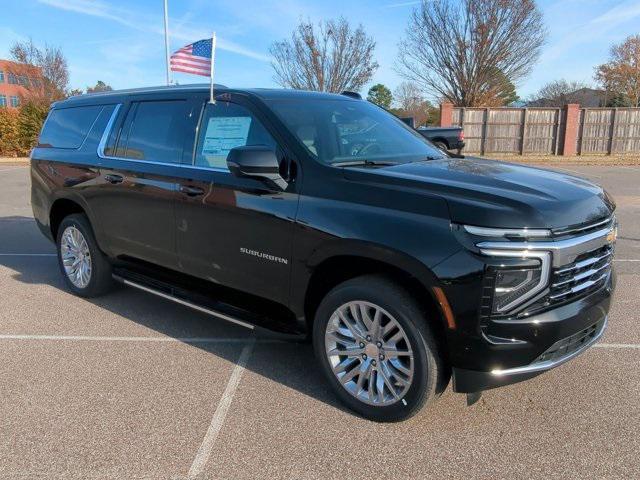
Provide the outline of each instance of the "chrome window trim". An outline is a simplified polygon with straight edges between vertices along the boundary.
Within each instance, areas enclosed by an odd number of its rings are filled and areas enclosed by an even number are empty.
[[[515,307],[524,303],[545,289],[549,283],[550,275],[551,253],[547,251],[536,252],[525,250],[520,251],[498,250],[481,249],[481,253],[488,256],[495,257],[526,258],[536,258],[540,260],[541,264],[541,274],[539,282],[535,287],[505,306],[498,310],[498,313],[502,313],[507,312]]]
[[[97,153],[99,157],[104,159],[111,158],[116,158],[114,157],[109,157],[104,154],[104,150],[108,137],[111,132],[114,123],[122,104],[118,103],[115,107],[108,121],[102,136],[97,149]]]
[[[510,237],[533,238],[546,238],[551,236],[551,230],[547,229],[530,229],[526,228],[516,229],[506,229],[496,228],[480,227],[467,225],[463,225],[463,227],[468,233],[479,236],[500,237]]]
[[[215,167],[202,167],[189,164],[175,163],[161,162],[146,160],[140,160],[122,157],[106,155],[104,152],[105,147],[121,106],[123,104],[117,104],[105,128],[97,149],[97,154],[99,158],[109,160],[117,160],[131,162],[137,164],[141,163],[146,164],[166,166],[185,168],[208,171],[212,171],[226,173],[230,173],[228,169],[226,169]]]
[[[206,103],[202,103],[199,114],[198,121],[196,125],[194,141],[191,158],[191,165],[196,167],[196,158],[199,139],[200,131],[202,127],[202,121],[204,117],[204,113],[206,109]]]
[[[476,245],[482,250],[513,251],[549,251],[553,253],[553,267],[560,267],[574,262],[577,256],[584,252],[591,251],[609,244],[608,236],[615,230],[615,225],[592,233],[563,240],[555,241],[533,242],[510,242],[506,241],[496,242],[481,242]]]

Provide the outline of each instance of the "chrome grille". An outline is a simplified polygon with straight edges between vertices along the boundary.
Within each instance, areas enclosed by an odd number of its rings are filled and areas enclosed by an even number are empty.
[[[613,247],[609,244],[596,249],[579,255],[573,263],[557,268],[552,271],[550,290],[548,296],[548,300],[552,302],[565,301],[597,289],[603,285],[611,272],[611,265],[613,253]]]
[[[507,256],[525,258],[544,253],[550,254],[551,260],[541,258],[541,268],[548,277],[547,287],[537,297],[530,300],[526,297],[520,306],[516,306],[510,314],[522,318],[572,301],[595,292],[604,287],[611,277],[612,264],[615,240],[617,235],[617,224],[615,215],[586,224],[552,231],[556,238],[542,241],[483,241],[476,244],[481,254],[492,257]],[[485,279],[493,280],[486,275]]]

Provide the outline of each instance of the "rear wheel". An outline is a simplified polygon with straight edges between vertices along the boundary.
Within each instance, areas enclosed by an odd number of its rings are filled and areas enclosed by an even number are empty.
[[[313,339],[315,352],[328,379],[339,398],[353,410],[370,419],[378,421],[396,421],[405,419],[415,414],[427,402],[435,398],[439,379],[443,374],[443,367],[435,340],[428,327],[426,316],[421,307],[406,290],[382,276],[370,275],[356,278],[338,285],[323,299],[316,314]]]
[[[64,218],[58,228],[57,241],[57,251],[60,270],[69,289],[75,294],[85,297],[94,297],[107,293],[113,284],[111,266],[107,258],[99,249],[89,222],[86,216],[82,214],[73,214]]]
[[[440,141],[434,141],[433,143],[436,147],[445,152],[448,152],[448,148],[446,144],[444,142]]]

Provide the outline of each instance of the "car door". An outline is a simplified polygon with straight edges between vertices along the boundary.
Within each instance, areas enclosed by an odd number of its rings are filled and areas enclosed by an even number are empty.
[[[175,198],[184,151],[191,158],[195,128],[200,111],[190,98],[165,98],[153,99],[142,97],[121,105],[121,114],[108,133],[101,152],[100,187],[92,201],[92,208],[102,223],[102,229],[111,255],[131,257],[173,269],[179,269],[175,245]]]
[[[185,174],[178,189],[176,206],[177,250],[183,271],[204,279],[282,303],[288,303],[289,278],[294,220],[298,203],[298,183],[294,175],[288,174],[288,186],[283,190],[257,179],[236,177],[227,169],[226,158],[231,148],[244,145],[266,145],[274,149],[281,160],[283,169],[292,172],[293,160],[274,133],[267,120],[245,100],[226,95],[227,101],[219,101],[215,104],[207,103],[203,111],[191,166],[182,168]]]

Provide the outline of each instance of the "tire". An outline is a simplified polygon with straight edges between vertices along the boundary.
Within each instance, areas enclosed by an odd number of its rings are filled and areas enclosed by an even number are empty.
[[[440,141],[434,141],[433,143],[436,147],[445,152],[448,152],[448,148],[446,144],[444,142]]]
[[[414,415],[426,404],[439,396],[438,388],[446,374],[444,365],[425,313],[418,303],[405,289],[383,276],[377,275],[366,275],[349,280],[333,288],[323,299],[316,312],[313,330],[313,342],[315,353],[323,371],[337,396],[352,410],[369,419],[382,422],[390,422],[404,420]],[[370,332],[376,332],[376,314],[379,310],[378,325],[387,332],[368,338],[362,328],[364,318],[372,319]],[[400,332],[405,337],[394,346],[396,351],[405,350],[405,357],[394,356],[392,341]],[[337,355],[337,351],[343,352],[348,348],[352,348],[348,355]],[[371,368],[369,376],[359,373]],[[348,340],[344,343],[335,342],[335,338]],[[334,373],[334,368],[345,371],[338,374]],[[353,329],[346,327],[345,321],[349,321]],[[353,321],[359,312],[360,321]],[[337,378],[340,374],[346,386]],[[412,368],[412,375],[404,374]],[[400,363],[401,371],[394,367]],[[392,326],[392,319],[397,325]]]
[[[59,267],[67,287],[75,294],[82,297],[96,297],[106,293],[113,287],[112,270],[111,265],[107,258],[99,249],[88,218],[83,214],[73,214],[64,218],[59,226],[56,241]],[[74,263],[78,266],[69,273],[65,266],[65,256],[69,270]],[[87,254],[89,269],[85,268],[84,273],[79,275],[81,265],[87,266]],[[85,263],[77,263],[82,253]]]

